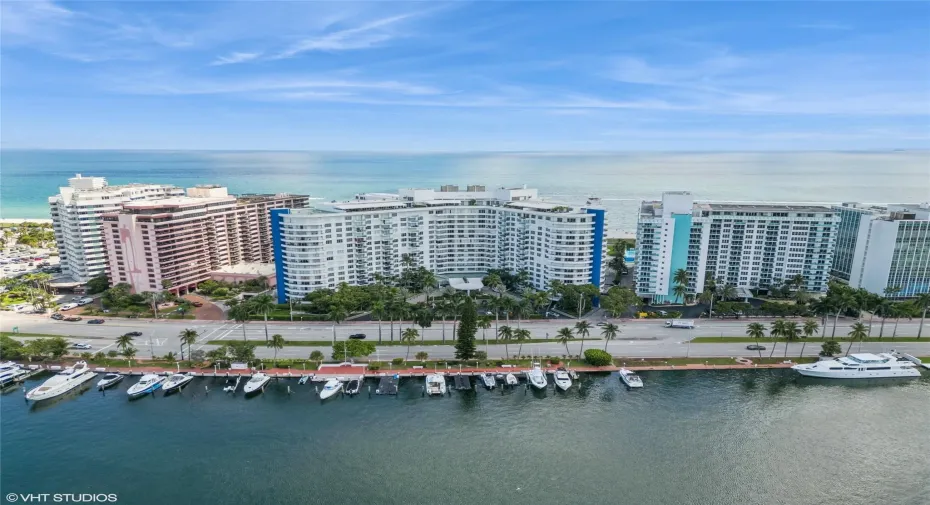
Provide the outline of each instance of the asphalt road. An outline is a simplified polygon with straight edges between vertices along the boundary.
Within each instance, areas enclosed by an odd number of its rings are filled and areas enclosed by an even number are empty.
[[[200,333],[199,343],[193,348],[209,350],[215,346],[205,344],[209,340],[247,339],[264,340],[265,332],[262,322],[254,322],[243,325],[232,322],[181,321],[161,321],[112,319],[101,325],[90,325],[83,321],[72,323],[52,320],[46,317],[5,312],[0,318],[0,329],[10,332],[14,326],[22,333],[60,334],[75,342],[84,342],[93,346],[92,352],[115,349],[115,339],[126,332],[141,331],[144,335],[135,339],[139,357],[159,356],[180,350],[178,335],[184,328],[193,328]],[[663,328],[663,320],[615,322],[622,329],[618,339],[607,344],[607,350],[616,356],[643,357],[681,357],[746,356],[754,353],[745,349],[746,343],[688,344],[689,338],[713,336],[744,336],[748,321],[697,321],[698,325],[694,330]],[[521,354],[553,355],[579,354],[580,341],[569,342],[569,351],[553,339],[559,328],[573,325],[573,321],[524,321],[521,326],[531,330],[533,338],[553,338],[552,342],[524,344]],[[305,323],[275,322],[268,324],[268,334],[281,334],[287,340],[332,341],[333,329],[330,323]],[[862,343],[862,351],[877,352],[893,349],[925,356],[930,355],[930,328],[925,328],[927,342],[905,343]],[[371,322],[341,324],[336,327],[336,339],[343,340],[353,333],[365,333],[369,340],[378,340],[378,324]],[[330,353],[329,347],[289,346],[277,352],[281,358],[306,358],[314,349]],[[422,350],[433,358],[452,357],[455,349],[450,346],[411,346],[410,355]],[[403,346],[379,346],[377,356],[381,359],[406,356],[407,348]],[[481,329],[477,334],[479,349],[486,349],[490,357],[502,357],[505,353],[505,345],[484,345]],[[902,321],[898,325],[897,334],[901,336],[916,336],[920,321]],[[424,339],[442,340],[442,322],[438,321],[425,331]],[[805,346],[804,355],[814,355],[819,349],[819,338],[814,338]],[[845,336],[854,320],[841,320],[836,331],[836,336]],[[791,343],[788,350],[788,356],[798,356],[802,348],[802,343]],[[274,350],[260,346],[255,353],[261,357],[271,357]],[[381,328],[382,338],[389,341],[389,323],[384,323]],[[586,342],[585,347],[604,347],[604,341]],[[885,336],[891,336],[893,321],[885,324]],[[452,339],[452,324],[446,323],[446,339]],[[519,344],[509,344],[510,355],[518,353]],[[784,347],[779,343],[775,355],[783,355]],[[400,330],[395,322],[394,339],[399,339]],[[599,336],[600,328],[594,327],[591,337]],[[487,333],[490,339],[494,332],[493,326]],[[827,330],[828,338],[832,330],[832,321]],[[854,343],[853,351],[859,350],[859,343]],[[874,335],[879,331],[875,323]]]

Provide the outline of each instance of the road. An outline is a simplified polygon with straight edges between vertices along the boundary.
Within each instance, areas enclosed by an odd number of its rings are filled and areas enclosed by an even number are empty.
[[[0,318],[0,331],[11,331],[14,326],[22,333],[60,334],[75,342],[84,342],[93,346],[92,352],[115,349],[115,338],[130,331],[140,331],[144,335],[135,339],[139,357],[159,356],[180,350],[178,335],[185,328],[194,328],[201,335],[193,349],[210,350],[216,346],[205,343],[212,340],[247,339],[264,341],[265,337],[264,325],[258,321],[243,325],[231,322],[189,321],[162,321],[110,319],[104,325],[89,325],[84,322],[70,323],[33,315],[23,315],[6,312]],[[745,349],[746,343],[722,343],[688,344],[690,338],[701,336],[745,336],[747,321],[700,321],[694,330],[665,328],[660,320],[615,322],[621,329],[618,339],[607,344],[607,350],[616,356],[643,357],[686,357],[741,356],[752,355]],[[559,328],[572,325],[573,321],[524,321],[521,326],[531,331],[533,338],[553,338],[551,342],[524,344],[521,354],[558,355],[568,354],[564,346],[553,340]],[[268,334],[280,334],[287,340],[331,341],[333,337],[332,325],[328,323],[273,322],[268,324]],[[876,352],[894,349],[924,356],[930,355],[930,331],[926,327],[927,342],[892,343],[868,342],[862,344],[861,351]],[[378,324],[371,322],[341,324],[336,327],[336,339],[343,340],[353,333],[365,333],[369,340],[378,340]],[[305,358],[314,350],[331,351],[328,347],[289,346],[277,352],[280,358]],[[423,350],[433,358],[454,357],[453,346],[414,346],[410,350],[410,356]],[[378,358],[387,359],[406,356],[407,348],[403,346],[378,346]],[[504,357],[505,345],[483,345],[481,329],[477,335],[479,350],[487,350],[489,357]],[[896,334],[902,336],[916,336],[920,321],[901,321]],[[442,325],[439,321],[425,331],[424,339],[442,340]],[[819,349],[820,338],[814,338],[805,346],[804,355],[814,355]],[[845,337],[853,320],[840,320],[835,335]],[[788,356],[797,356],[802,350],[802,343],[791,343],[788,350]],[[261,346],[255,350],[258,357],[271,357],[274,350]],[[570,354],[579,353],[580,341],[569,342]],[[382,324],[382,339],[389,340],[389,323]],[[585,347],[604,347],[604,341],[586,342]],[[446,323],[446,338],[451,339],[452,332],[451,323]],[[509,344],[509,354],[517,354],[518,344]],[[893,323],[886,323],[884,335],[891,335]],[[600,329],[596,326],[591,332],[593,338],[599,336]],[[779,344],[775,355],[783,355],[784,345]],[[395,322],[394,338],[398,340],[400,332]],[[833,328],[830,322],[827,331],[828,338]],[[491,339],[494,327],[486,332]],[[860,349],[857,342],[852,351]]]

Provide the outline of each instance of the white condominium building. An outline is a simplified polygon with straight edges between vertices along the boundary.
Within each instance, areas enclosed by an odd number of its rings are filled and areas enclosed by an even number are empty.
[[[682,268],[689,273],[688,294],[702,293],[706,277],[710,276],[722,283],[744,288],[765,288],[779,286],[783,281],[799,275],[804,277],[806,291],[823,293],[827,288],[839,221],[835,211],[827,207],[796,204],[740,203],[711,202],[696,204],[689,192],[666,192],[660,201],[642,202],[637,229],[636,291],[642,297],[651,299],[655,303],[674,301],[675,272]]]
[[[102,214],[120,210],[125,203],[184,195],[184,189],[170,185],[154,184],[134,184],[109,186],[104,177],[83,177],[78,174],[69,180],[69,187],[60,187],[58,195],[49,198],[50,210],[63,273],[77,281],[84,282],[92,278],[106,273],[107,257],[103,234]]]
[[[405,257],[415,266],[422,266],[441,276],[484,273],[491,269],[526,270],[534,287],[545,290],[553,279],[574,284],[603,284],[605,255],[605,210],[593,208],[578,208],[538,200],[537,189],[505,188],[487,191],[484,186],[469,186],[463,192],[456,186],[442,186],[440,190],[424,189],[402,189],[396,194],[363,194],[348,202],[335,202],[313,209],[277,209],[272,212],[272,232],[274,240],[278,296],[281,304],[321,288],[334,288],[343,282],[353,285],[374,283],[376,275],[395,275],[403,272]]]
[[[833,268],[833,275],[849,282],[852,287],[865,289],[876,294],[898,298],[910,297],[930,292],[930,204],[898,204],[883,206],[872,206],[855,203],[844,203],[833,207],[841,218],[838,237],[837,250]]]

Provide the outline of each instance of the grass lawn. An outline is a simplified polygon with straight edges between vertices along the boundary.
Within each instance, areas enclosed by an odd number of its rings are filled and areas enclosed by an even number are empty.
[[[299,347],[303,346],[310,347],[332,347],[332,341],[285,340],[285,346],[290,346]],[[456,341],[448,339],[444,342],[441,340],[429,340],[419,341],[411,345],[418,346],[454,345]],[[381,342],[371,339],[364,340],[380,346],[407,346],[396,340],[393,341],[385,340]],[[534,343],[555,342],[555,339],[529,339],[522,342],[525,345]],[[206,344],[215,345],[224,345],[230,340],[210,340]],[[251,339],[250,341],[261,347],[265,344],[264,339]],[[495,340],[487,340],[488,345],[505,345],[503,341]],[[479,349],[485,345],[485,341],[476,338],[475,342]],[[513,346],[519,346],[521,342],[511,341],[506,345]],[[588,338],[583,341],[587,342],[600,341],[601,339]],[[576,339],[569,342],[569,344],[580,342],[582,339]]]
[[[734,365],[738,364],[733,358],[725,357],[712,357],[706,358],[696,357],[694,358],[615,358],[614,362],[619,366],[663,366],[672,365],[679,366],[691,364],[724,365]],[[757,364],[779,364],[787,359],[783,357],[764,357],[760,359],[756,357],[744,356]],[[788,356],[788,359],[796,363],[810,363],[815,362],[819,359],[815,356],[800,358]]]
[[[65,337],[65,335],[57,334],[28,333],[18,332],[20,333],[12,332],[5,332],[0,332],[0,336],[17,337],[31,337],[38,338],[61,337]]]
[[[756,343],[756,340],[748,337],[740,336],[735,337],[696,337],[690,342],[695,343]],[[907,342],[930,341],[930,337],[918,340],[917,337],[906,337],[898,336],[893,338],[889,337],[878,338],[874,336],[863,340],[865,342]],[[821,341],[819,336],[805,340],[810,344]],[[773,342],[771,338],[765,338],[758,341],[762,345]],[[842,337],[838,336],[834,340],[847,342],[850,340],[845,336]],[[828,335],[823,341],[831,340]],[[778,342],[785,342],[785,339],[778,339]],[[806,339],[802,339],[795,342],[801,342]]]

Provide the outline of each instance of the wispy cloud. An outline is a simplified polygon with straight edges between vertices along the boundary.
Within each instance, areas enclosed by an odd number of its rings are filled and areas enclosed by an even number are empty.
[[[250,61],[258,58],[262,56],[264,52],[234,52],[224,56],[219,56],[209,65],[217,66],[240,63]]]
[[[828,22],[823,22],[821,23],[810,23],[794,25],[795,28],[817,30],[828,30],[843,31],[852,30],[854,27],[848,24]]]
[[[398,33],[391,29],[396,25],[415,16],[414,12],[379,19],[365,23],[359,26],[303,39],[274,55],[272,59],[282,59],[291,58],[306,52],[321,51],[341,51],[372,48],[397,37]]]

